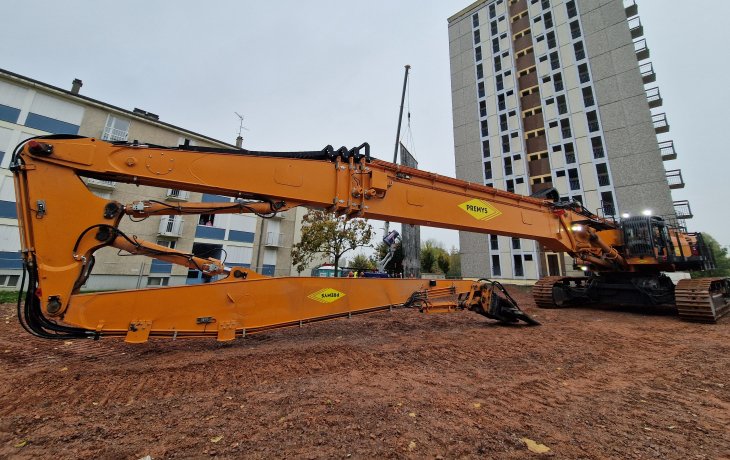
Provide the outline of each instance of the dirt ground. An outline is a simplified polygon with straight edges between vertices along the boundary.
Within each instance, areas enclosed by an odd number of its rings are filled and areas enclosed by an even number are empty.
[[[730,458],[730,320],[711,326],[680,322],[676,317],[578,309],[536,310],[527,288],[511,289],[523,308],[544,323],[534,328],[499,326],[471,312],[427,316],[411,310],[379,313],[261,334],[221,345],[212,340],[160,341],[134,346],[110,339],[93,342],[57,342],[35,339],[20,330],[12,304],[0,307],[0,458],[171,458],[176,457],[339,458],[525,458],[529,457],[705,459]],[[551,449],[541,454],[529,452],[524,437]]]

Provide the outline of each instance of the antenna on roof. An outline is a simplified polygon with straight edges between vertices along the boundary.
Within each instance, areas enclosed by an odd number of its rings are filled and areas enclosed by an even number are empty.
[[[244,126],[244,122],[245,116],[238,113],[239,112],[233,112],[239,117],[240,121],[239,130],[238,136],[236,140],[236,146],[241,149],[243,141],[242,132],[243,131],[250,131]]]

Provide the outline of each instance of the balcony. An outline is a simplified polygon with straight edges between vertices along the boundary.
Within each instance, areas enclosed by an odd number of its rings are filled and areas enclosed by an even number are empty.
[[[117,182],[112,181],[96,179],[92,178],[87,178],[87,185],[98,189],[109,190],[114,190]]]
[[[181,190],[175,189],[168,189],[166,196],[168,200],[177,201],[187,201],[189,198],[189,192]]]
[[[676,201],[673,203],[675,212],[677,219],[689,219],[693,218],[693,214],[688,200],[683,200],[681,201]]]
[[[524,55],[517,58],[516,66],[518,73],[524,70],[535,66],[535,57],[534,53],[528,53]]]
[[[272,247],[283,247],[284,235],[280,233],[271,232],[267,232],[265,242],[265,246]]]
[[[654,126],[656,133],[660,134],[669,132],[670,127],[668,123],[667,118],[665,113],[658,114],[652,115],[652,122]]]
[[[551,171],[549,159],[547,158],[543,158],[541,159],[529,161],[528,165],[529,173],[530,177],[544,176],[549,175]],[[535,191],[535,185],[538,184],[533,184],[533,191]]]
[[[553,187],[553,183],[551,182],[542,182],[544,183],[540,183],[532,184],[531,189],[532,190],[532,194],[535,194],[549,189]]]
[[[545,126],[542,112],[537,114],[525,117],[523,121],[524,131],[529,132],[539,129],[546,127]]]
[[[514,51],[516,54],[522,51],[532,47],[533,43],[532,42],[532,34],[527,34],[514,41]]]
[[[518,0],[514,2],[509,6],[509,13],[510,17],[513,17],[519,14],[528,9],[527,0]]]
[[[640,70],[642,78],[644,84],[648,84],[656,82],[657,77],[653,67],[653,63],[649,62],[640,66]]]
[[[678,170],[670,170],[666,171],[666,175],[670,190],[671,189],[681,189],[685,187],[685,183],[684,183],[681,170],[677,169]]]
[[[659,147],[663,162],[664,161],[668,161],[677,159],[677,153],[675,149],[674,141],[667,141],[659,143]]]
[[[538,153],[542,152],[547,151],[547,141],[544,134],[539,136],[530,138],[526,140],[527,152],[529,154],[534,153]]]
[[[530,27],[530,20],[529,15],[526,15],[517,20],[512,23],[511,30],[513,34],[517,34],[517,33],[521,32]]]
[[[126,142],[128,139],[128,131],[126,130],[116,129],[110,126],[106,126],[103,131],[101,138],[102,140],[115,142],[116,141]]]
[[[638,15],[638,5],[637,5],[635,0],[624,0],[624,2],[623,2],[627,18],[628,17],[633,17]]]
[[[646,92],[648,103],[650,108],[657,108],[663,106],[663,100],[660,91],[658,87],[652,87],[654,88],[647,89]]]
[[[160,236],[174,237],[178,237],[182,236],[183,231],[183,227],[184,221],[178,216],[162,216],[161,219],[158,232]]]
[[[539,92],[535,92],[525,96],[521,98],[521,109],[524,111],[532,109],[541,106],[541,98]]]
[[[630,31],[632,38],[636,39],[641,37],[644,35],[644,31],[643,26],[639,17],[636,16],[628,20]]]
[[[518,83],[520,91],[523,91],[530,88],[534,87],[538,85],[538,81],[537,72],[533,71],[526,75],[519,77]]]
[[[650,51],[648,47],[646,39],[642,39],[633,41],[637,59],[640,61],[648,59],[650,56]]]

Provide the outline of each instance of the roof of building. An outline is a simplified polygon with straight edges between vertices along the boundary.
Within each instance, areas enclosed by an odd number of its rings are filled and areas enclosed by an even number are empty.
[[[45,83],[22,75],[0,68],[0,76],[4,76],[16,80],[20,80],[33,86],[37,86],[61,94],[70,99],[88,103],[106,108],[123,113],[128,116],[155,125],[159,125],[163,127],[191,135],[209,142],[235,148],[236,146],[227,142],[216,139],[169,123],[163,122],[145,115],[137,108],[137,112],[121,108],[80,94],[74,93],[68,90]]]
[[[478,7],[496,0],[478,0],[448,18],[448,23],[450,23],[460,19],[464,16],[470,13]]]

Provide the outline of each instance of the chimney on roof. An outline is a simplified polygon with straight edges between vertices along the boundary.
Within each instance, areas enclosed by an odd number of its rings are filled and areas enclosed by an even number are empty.
[[[242,136],[239,135],[236,139],[236,147],[240,149],[241,147],[242,149],[242,144],[243,140]]]
[[[79,94],[79,92],[83,84],[82,80],[75,78],[72,83],[72,86],[71,93],[75,94]]]

